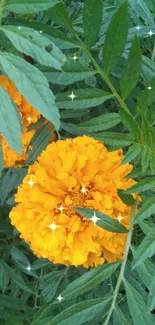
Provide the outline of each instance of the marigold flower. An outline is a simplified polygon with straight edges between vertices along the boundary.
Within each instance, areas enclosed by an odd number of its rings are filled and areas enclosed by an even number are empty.
[[[17,106],[21,115],[22,119],[23,129],[23,133],[21,136],[23,147],[23,151],[21,155],[12,150],[8,144],[2,136],[0,136],[0,141],[2,145],[4,160],[4,166],[6,167],[21,166],[27,158],[27,156],[26,152],[29,146],[31,140],[35,132],[34,130],[30,132],[27,132],[29,126],[33,123],[37,122],[40,117],[40,113],[30,104],[28,102],[20,93],[16,88],[15,84],[9,80],[6,76],[2,75],[0,75],[0,86],[2,86],[8,93],[11,97],[14,102]]]
[[[118,150],[113,152],[108,152],[104,144],[88,136],[84,136],[73,139],[59,140],[48,145],[35,163],[29,167],[28,173],[24,179],[22,184],[18,189],[15,199],[18,205],[13,208],[10,214],[11,223],[20,231],[21,237],[29,244],[36,255],[40,257],[47,258],[55,263],[59,263],[77,266],[82,265],[85,267],[101,265],[105,260],[110,261],[114,261],[121,258],[124,251],[126,239],[126,234],[119,234],[108,232],[96,225],[91,221],[81,216],[73,210],[73,207],[88,207],[104,213],[121,222],[128,228],[130,217],[131,207],[127,206],[122,202],[117,193],[117,189],[127,189],[136,182],[131,179],[124,178],[133,168],[131,164],[120,165],[123,158],[122,150]]]

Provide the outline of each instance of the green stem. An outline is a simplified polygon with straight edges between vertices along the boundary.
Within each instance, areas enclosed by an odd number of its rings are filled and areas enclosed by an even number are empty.
[[[128,233],[128,237],[127,238],[125,250],[121,267],[119,275],[115,289],[113,297],[113,300],[110,308],[106,319],[104,323],[104,325],[108,325],[114,309],[115,309],[116,302],[119,291],[120,286],[123,279],[124,274],[127,260],[128,255],[131,243],[132,236],[133,230],[132,222],[135,216],[136,206],[136,201],[132,208],[131,214],[130,229]]]
[[[0,7],[0,26],[2,23],[2,19],[5,3],[6,5],[7,0],[1,0]]]
[[[154,61],[155,57],[155,41],[154,44],[152,55],[151,60]]]

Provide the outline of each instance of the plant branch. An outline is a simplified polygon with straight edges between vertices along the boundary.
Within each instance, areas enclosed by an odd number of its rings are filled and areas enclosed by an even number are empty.
[[[5,4],[6,4],[7,0],[1,0],[0,7],[0,26],[2,22],[2,18]]]
[[[119,291],[120,286],[123,279],[124,274],[127,260],[128,255],[131,243],[132,236],[133,230],[133,228],[132,223],[135,216],[136,208],[137,203],[135,202],[132,208],[131,215],[130,226],[126,243],[125,251],[124,254],[120,271],[116,286],[114,292],[112,303],[110,308],[106,319],[103,325],[108,325],[110,319],[114,309],[115,309],[116,302]]]

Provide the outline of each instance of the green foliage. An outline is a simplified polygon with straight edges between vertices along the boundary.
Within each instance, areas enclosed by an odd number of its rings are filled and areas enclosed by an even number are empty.
[[[154,256],[155,252],[155,114],[155,48],[154,41],[155,27],[154,23],[155,5],[153,0],[114,0],[66,0],[62,1],[54,0],[0,0],[0,74],[5,74],[16,86],[19,92],[26,98],[29,103],[42,114],[38,122],[31,125],[28,131],[35,131],[27,151],[27,156],[20,167],[5,166],[6,158],[3,143],[0,143],[0,310],[0,325],[90,325],[129,325],[155,325],[155,278],[154,274],[155,264]],[[14,196],[27,172],[29,166],[35,162],[42,151],[53,141],[87,135],[104,143],[109,152],[123,148],[123,153],[121,165],[123,171],[129,162],[134,168],[126,178],[132,177],[136,183],[128,189],[121,189],[121,183],[117,193],[123,209],[124,203],[131,212],[130,226],[126,228],[122,223],[98,211],[80,207],[73,207],[76,211],[91,222],[94,215],[97,219],[97,225],[110,233],[126,236],[127,240],[123,259],[87,269],[82,267],[64,266],[35,256],[16,230],[10,223],[8,216],[15,204]],[[11,149],[18,153],[22,152],[21,134],[23,130],[17,102],[12,101],[11,95],[0,85],[0,138],[4,138]],[[63,299],[60,304],[58,298],[61,294]]]

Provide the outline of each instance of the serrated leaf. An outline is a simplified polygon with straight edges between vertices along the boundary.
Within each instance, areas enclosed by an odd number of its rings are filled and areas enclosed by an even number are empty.
[[[91,135],[96,139],[103,142],[108,145],[113,145],[121,148],[122,147],[128,146],[132,144],[133,142],[133,140],[130,135],[126,134],[111,132],[101,132],[99,133]]]
[[[56,4],[59,1],[57,0],[43,0],[45,1],[39,0],[8,0],[6,7],[5,5],[5,10],[17,13],[38,13],[38,11],[44,11]]]
[[[4,271],[7,272],[7,273],[13,281],[17,286],[18,287],[27,292],[31,294],[34,294],[32,290],[28,287],[26,285],[23,279],[14,269],[7,265],[4,261],[0,260],[0,267],[3,268]]]
[[[149,290],[148,305],[148,310],[150,311],[154,309],[155,305],[155,272],[152,278],[151,284]]]
[[[101,219],[97,221],[97,225],[100,227],[101,227],[107,231],[117,233],[127,233],[128,231],[128,229],[116,220],[111,217],[108,216],[102,213],[97,211],[98,210],[93,210],[86,208],[79,208],[75,207],[74,210],[82,216],[87,218],[87,219],[91,220],[94,214],[97,218]]]
[[[21,154],[22,152],[21,134],[22,132],[21,119],[18,108],[16,106],[4,88],[0,86],[0,132],[11,147],[14,150]]]
[[[77,62],[73,62],[73,61],[74,60],[66,62],[63,66],[63,70],[62,72],[54,70],[55,69],[49,69],[47,68],[41,69],[44,74],[49,81],[55,84],[65,85],[69,85],[74,83],[85,79],[96,74],[97,73],[96,71],[91,69],[87,66],[82,63]]]
[[[102,265],[92,269],[77,279],[75,279],[72,283],[71,282],[63,292],[62,290],[62,297],[64,297],[66,299],[70,299],[74,297],[74,298],[86,292],[91,290],[100,283],[111,276],[116,270],[120,264],[120,262],[114,262],[116,263],[112,263],[104,264]]]
[[[103,103],[107,100],[112,98],[114,96],[113,95],[104,91],[100,89],[90,89],[85,88],[85,89],[76,90],[72,91],[68,91],[64,93],[60,93],[56,95],[56,103],[58,108],[61,108],[66,109],[64,108],[71,109],[81,109],[90,107],[94,107],[99,105]],[[70,96],[73,94],[75,96],[73,100],[72,99]]]
[[[155,253],[155,228],[153,228],[142,241],[140,245],[138,247],[136,251],[135,256],[133,263],[133,267],[135,268],[136,267],[146,260],[147,258],[152,257]]]
[[[14,261],[19,268],[25,273],[32,276],[38,277],[36,273],[34,271],[32,267],[31,270],[26,269],[30,266],[30,262],[26,256],[26,255],[23,254],[18,248],[14,247],[11,250],[11,255]]]
[[[143,147],[142,156],[141,158],[142,162],[142,172],[145,172],[147,170],[149,163],[149,162],[151,158],[151,151],[149,147]]]
[[[131,133],[134,138],[139,140],[140,136],[140,130],[138,125],[136,121],[132,115],[128,113],[123,109],[120,109],[120,115],[123,123]]]
[[[151,13],[145,0],[138,0],[135,2],[134,0],[130,0],[128,1],[131,7],[135,12],[138,16],[139,17],[140,17],[144,20],[145,24],[152,25],[154,25],[154,22],[153,17]]]
[[[154,90],[155,84],[155,77],[152,78],[152,79],[145,88],[144,91],[141,92],[137,100],[137,106],[141,112],[143,112],[144,115],[147,111],[148,107],[154,103],[155,101],[155,94]],[[150,88],[147,87],[152,87]]]
[[[66,34],[51,26],[49,26],[46,24],[40,23],[39,21],[33,20],[29,21],[28,19],[10,19],[9,17],[9,24],[19,26],[27,26],[36,30],[40,32],[41,30],[43,35],[43,33],[44,33],[46,37],[50,40],[60,49],[67,49],[78,48],[79,46],[75,41],[69,38]]]
[[[65,4],[61,2],[58,2],[55,6],[49,9],[46,13],[49,18],[57,24],[67,29],[71,29],[72,27],[72,21],[67,11]]]
[[[54,43],[35,30],[34,29],[22,26],[20,29],[16,26],[6,25],[7,26],[2,26],[1,29],[13,44],[16,48],[19,51],[23,52],[37,60],[40,64],[47,66],[53,67],[56,69],[61,70],[62,65],[64,64],[66,60],[65,56],[54,44]],[[51,48],[48,53],[46,49],[46,47],[51,47]]]
[[[134,204],[135,201],[132,195],[128,194],[125,193],[124,190],[118,189],[118,191],[117,191],[119,196],[124,204],[129,205],[129,206]]]
[[[153,214],[155,214],[155,197],[152,197],[148,199],[142,206],[139,211],[134,220],[134,224],[136,224],[151,216]]]
[[[128,59],[123,70],[122,75],[120,81],[121,90],[123,99],[124,100],[126,99],[135,87],[138,81],[141,70],[142,63],[142,59],[139,40],[137,36],[135,36],[133,40],[131,49],[129,54]]]
[[[46,318],[43,320],[34,323],[34,324],[41,325],[58,325],[56,324],[63,325],[74,325],[72,324],[80,325],[87,321],[94,319],[97,314],[103,310],[110,300],[111,298],[107,297],[109,298],[99,298],[80,302],[64,310],[54,317],[48,317],[46,322]]]
[[[83,23],[84,31],[85,41],[88,47],[92,45],[96,40],[98,36],[101,25],[103,12],[103,0],[86,0],[84,1],[83,16]]]
[[[136,143],[134,144],[133,145],[129,147],[128,151],[126,152],[124,157],[121,163],[121,165],[128,163],[135,159],[137,157],[138,157],[142,150],[142,146],[139,144]]]
[[[126,193],[130,194],[138,192],[142,192],[146,191],[151,190],[154,188],[155,188],[155,177],[149,177],[151,178],[142,179],[144,180],[140,181],[139,182],[128,189],[127,188]]]
[[[138,324],[145,325],[152,325],[154,324],[154,320],[151,314],[148,314],[147,306],[140,293],[125,279],[124,280],[125,288],[127,296],[128,305],[132,319],[134,323],[134,325],[140,325]]]
[[[6,317],[6,325],[22,325],[23,323],[18,319],[14,316],[12,314],[11,316],[7,314]]]
[[[117,113],[106,113],[104,114],[99,116],[85,122],[81,123],[76,126],[77,129],[86,132],[96,132],[104,130],[106,130],[115,126],[120,123],[121,120],[119,114]]]
[[[117,63],[117,62],[121,55],[123,51],[126,42],[128,30],[128,22],[127,7],[127,3],[123,3],[118,10],[114,16],[110,25],[107,32],[103,50],[104,70],[107,75],[112,71],[113,71]]]
[[[13,82],[14,82],[18,89],[31,105],[40,111],[43,116],[49,120],[59,129],[60,123],[60,118],[59,113],[57,107],[55,103],[55,97],[49,87],[47,80],[43,74],[34,66],[25,61],[19,57],[8,53],[0,52],[0,59],[2,67],[4,71]]]

